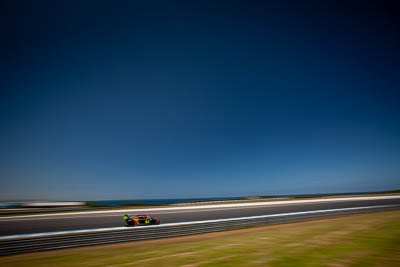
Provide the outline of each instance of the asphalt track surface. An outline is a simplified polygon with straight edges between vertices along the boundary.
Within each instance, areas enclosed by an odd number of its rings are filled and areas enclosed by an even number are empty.
[[[161,210],[145,212],[145,214],[158,217],[162,223],[168,223],[232,218],[293,212],[357,207],[400,204],[400,198],[395,199],[363,200],[305,203],[287,203],[279,205],[271,205],[265,202],[265,206],[251,206],[229,207],[217,208],[210,206],[209,208],[178,210]],[[86,229],[110,227],[118,227],[123,225],[122,215],[126,212],[115,212],[103,213],[67,214],[55,216],[50,215],[37,217],[22,216],[11,218],[0,218],[0,236],[9,235],[37,233]]]

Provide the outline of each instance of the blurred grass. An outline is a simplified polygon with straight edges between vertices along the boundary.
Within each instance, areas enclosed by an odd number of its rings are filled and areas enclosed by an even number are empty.
[[[351,216],[299,223],[262,227],[185,237],[135,243],[68,250],[13,256],[0,258],[0,266],[171,266],[400,266],[400,211],[393,211]]]

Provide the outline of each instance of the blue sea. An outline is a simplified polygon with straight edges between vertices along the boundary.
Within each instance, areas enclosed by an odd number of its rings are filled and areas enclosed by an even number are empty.
[[[195,198],[173,199],[138,199],[116,200],[107,200],[91,201],[88,202],[92,203],[106,205],[113,205],[117,206],[132,203],[142,204],[159,205],[176,204],[188,202],[205,201],[217,201],[232,200],[236,200],[245,199],[242,197],[230,197],[228,198]]]

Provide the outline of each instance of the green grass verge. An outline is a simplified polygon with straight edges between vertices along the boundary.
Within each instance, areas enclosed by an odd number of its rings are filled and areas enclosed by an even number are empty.
[[[351,216],[299,223],[262,227],[185,237],[135,243],[115,245],[13,256],[0,258],[0,266],[132,266],[400,266],[400,211],[393,211]]]

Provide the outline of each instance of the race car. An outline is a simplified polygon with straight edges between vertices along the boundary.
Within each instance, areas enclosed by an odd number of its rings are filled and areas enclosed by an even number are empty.
[[[152,217],[147,215],[133,215],[135,216],[124,215],[124,225],[126,226],[130,226],[149,225],[156,225],[160,224],[160,220],[156,217]]]

